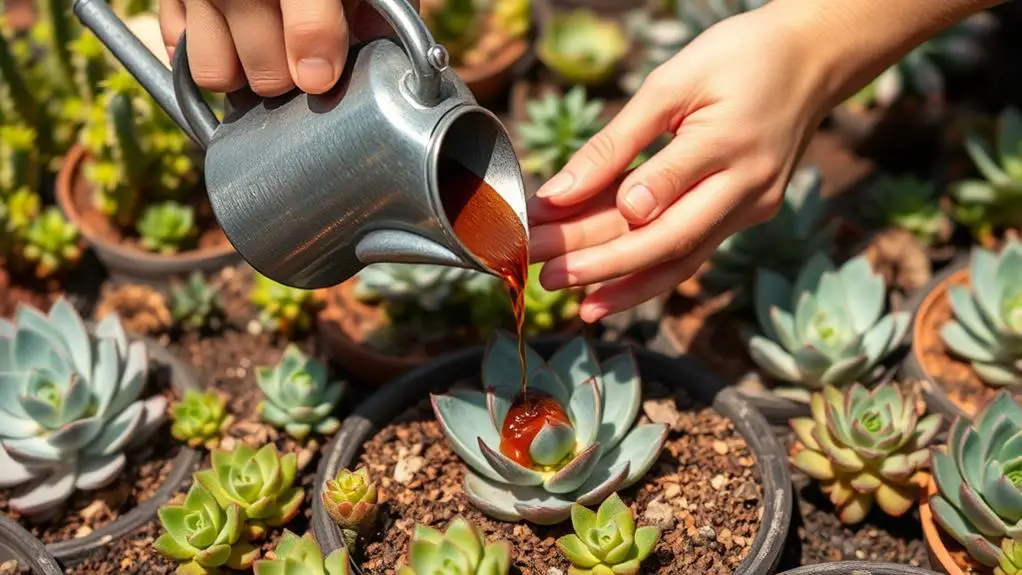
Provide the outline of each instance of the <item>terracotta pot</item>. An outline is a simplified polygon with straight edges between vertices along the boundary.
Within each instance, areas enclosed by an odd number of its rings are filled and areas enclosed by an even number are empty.
[[[192,250],[169,256],[145,251],[139,248],[113,241],[105,237],[87,221],[83,219],[81,207],[75,198],[82,192],[82,188],[88,185],[80,171],[88,160],[85,150],[76,144],[68,153],[58,175],[56,190],[56,201],[68,219],[77,226],[82,236],[114,278],[157,285],[163,285],[173,277],[187,275],[194,271],[213,272],[241,261],[240,257],[231,244],[226,242],[215,247]]]
[[[763,489],[762,522],[745,558],[733,571],[733,575],[763,575],[774,572],[784,549],[792,518],[794,497],[786,455],[764,418],[733,390],[686,358],[674,359],[642,348],[630,348],[635,355],[640,372],[644,378],[657,380],[669,387],[681,388],[732,421],[752,452]],[[340,529],[322,506],[320,490],[326,479],[334,477],[340,469],[352,467],[366,442],[378,431],[431,393],[442,393],[453,384],[479,373],[485,350],[483,346],[473,346],[444,356],[396,380],[359,405],[326,447],[317,471],[311,523],[316,538],[326,554],[346,544]],[[544,336],[529,341],[530,345],[543,357],[549,357],[567,341],[563,336]],[[616,344],[593,342],[597,353],[602,358],[611,357],[629,348]],[[352,572],[358,572],[354,562]]]
[[[963,548],[936,523],[928,500],[937,493],[936,483],[931,479],[927,487],[921,493],[919,513],[930,564],[932,568],[946,575],[966,575],[962,565],[974,565]],[[986,572],[986,568],[981,566],[975,566],[974,571],[978,573]]]
[[[478,102],[483,105],[492,104],[498,100],[506,91],[511,83],[513,74],[518,63],[522,61],[528,55],[531,45],[529,40],[525,38],[519,38],[508,44],[493,58],[479,65],[470,67],[455,67],[456,74],[466,83]]]
[[[5,4],[2,11],[7,22],[13,30],[18,31],[26,30],[31,27],[35,20],[35,15],[34,2],[31,0],[6,0]]]

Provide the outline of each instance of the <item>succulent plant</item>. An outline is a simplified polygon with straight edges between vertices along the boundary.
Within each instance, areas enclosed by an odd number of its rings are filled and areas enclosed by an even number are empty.
[[[262,366],[256,368],[256,382],[265,397],[258,408],[264,421],[283,429],[297,439],[304,439],[313,431],[326,435],[336,432],[340,425],[339,420],[331,415],[344,392],[345,387],[343,382],[329,382],[326,366],[306,356],[293,344],[289,344],[279,363],[273,368]]]
[[[1001,545],[1003,538],[1022,540],[1022,491],[1018,488],[1022,482],[1022,408],[1005,389],[971,422],[967,417],[958,417],[951,427],[946,444],[933,448],[931,462],[933,476],[938,492],[929,501],[936,522],[950,535],[965,547],[973,559],[989,567],[997,566],[1005,558],[1009,559],[1008,566],[1018,558],[1016,544],[1008,544],[1009,557]]]
[[[67,220],[58,208],[50,205],[28,228],[25,235],[25,245],[23,249],[23,255],[26,260],[35,264],[36,277],[45,278],[69,268],[78,263],[82,255],[78,230],[72,223]]]
[[[227,411],[227,398],[216,390],[210,389],[202,393],[192,390],[187,391],[181,400],[172,404],[170,412],[174,422],[171,428],[171,435],[179,441],[183,441],[193,448],[201,446],[211,449],[217,448],[222,437],[235,419]]]
[[[273,552],[274,558],[261,559],[255,563],[254,575],[350,575],[349,550],[342,546],[325,557],[311,532],[299,537],[286,529],[283,535]]]
[[[327,512],[334,521],[344,529],[353,531],[363,536],[370,535],[375,525],[378,513],[378,486],[370,479],[367,467],[360,467],[354,472],[344,469],[340,470],[335,478],[326,480],[322,492],[322,501]]]
[[[971,229],[976,236],[982,239],[992,234],[995,228],[1006,226],[1012,227],[1022,225],[1022,111],[1009,107],[1000,115],[997,142],[991,145],[975,134],[967,135],[965,149],[984,180],[969,179],[952,184],[951,194],[958,206],[956,217]]]
[[[1022,383],[1022,245],[1017,240],[1009,239],[998,254],[979,247],[973,247],[969,270],[969,286],[951,285],[948,289],[948,297],[953,311],[954,319],[943,325],[940,331],[941,337],[952,353],[970,361],[977,375],[990,386],[1007,386]]]
[[[826,385],[822,391],[813,394],[811,402],[812,417],[793,418],[789,423],[796,435],[797,441],[792,451],[791,462],[794,467],[820,482],[822,491],[827,494],[838,511],[840,520],[848,525],[861,522],[872,508],[875,501],[884,512],[895,517],[903,515],[917,499],[926,473],[921,470],[929,460],[928,446],[939,430],[942,418],[935,414],[920,418],[915,394],[902,392],[895,384],[883,383],[870,391],[856,382],[843,392]]]
[[[620,25],[616,21],[602,19],[593,12],[586,9],[577,9],[565,14],[555,14],[539,38],[536,53],[542,62],[570,84],[597,85],[606,82],[613,74],[628,51],[628,41]]]
[[[170,289],[170,296],[171,302],[170,311],[174,320],[185,327],[196,330],[208,328],[217,329],[224,318],[224,311],[219,297],[220,287],[207,281],[201,272],[196,271],[191,274],[186,282],[175,282]]]
[[[532,336],[552,330],[558,326],[577,318],[581,293],[576,290],[564,290],[548,291],[541,284],[539,279],[542,264],[534,264],[530,267],[525,289],[525,304],[526,310],[524,331],[526,335]]]
[[[521,166],[526,171],[548,179],[565,166],[575,152],[604,126],[601,117],[604,106],[603,100],[587,100],[585,87],[575,86],[562,97],[552,94],[526,103],[527,123],[520,124],[518,128],[526,154]]]
[[[818,168],[808,167],[797,170],[787,186],[783,204],[778,214],[770,220],[737,233],[724,240],[710,259],[711,269],[700,277],[701,286],[715,293],[737,289],[735,306],[751,304],[757,269],[766,268],[792,281],[807,260],[816,253],[829,250],[833,243],[836,227],[823,224],[824,204],[821,196],[822,176]]]
[[[874,189],[873,200],[873,212],[877,220],[884,226],[908,231],[927,246],[935,245],[940,237],[948,237],[951,231],[951,222],[949,217],[943,210],[933,182],[921,180],[913,176],[893,176],[884,174],[878,181]]]
[[[141,237],[141,244],[146,249],[166,255],[171,255],[181,251],[194,236],[196,231],[194,216],[194,210],[189,206],[172,201],[167,201],[147,207],[137,225],[138,231]]]
[[[241,443],[232,451],[214,450],[211,455],[211,468],[197,472],[194,477],[213,495],[221,506],[225,507],[233,503],[239,506],[247,523],[249,539],[259,539],[265,535],[265,526],[275,527],[286,525],[298,512],[304,497],[304,489],[293,485],[297,469],[297,456],[292,452],[281,457],[273,444],[267,444],[257,451]]]
[[[571,518],[574,532],[557,539],[558,550],[574,565],[570,570],[571,575],[635,575],[639,573],[640,565],[652,552],[660,535],[659,528],[652,526],[636,527],[632,511],[615,492],[601,503],[596,513],[579,504],[572,505]]]
[[[474,0],[439,0],[433,1],[427,0],[422,7],[422,13],[423,19],[435,40],[447,49],[453,62],[460,62],[462,55],[479,39],[481,32],[481,13]]]
[[[629,351],[600,363],[584,338],[578,337],[567,343],[547,361],[526,345],[526,375],[530,398],[523,404],[519,397],[522,381],[517,341],[503,330],[492,339],[483,360],[482,381],[485,391],[459,390],[432,397],[433,409],[451,447],[469,466],[463,487],[467,496],[483,513],[505,521],[525,520],[539,524],[555,524],[568,518],[573,503],[593,504],[639,480],[654,464],[667,437],[667,426],[657,424],[633,426],[638,413],[641,395],[639,372],[634,356]]]
[[[244,518],[238,505],[221,506],[201,483],[193,483],[181,505],[166,505],[159,508],[158,515],[164,531],[152,545],[159,553],[182,564],[177,572],[183,575],[198,575],[219,573],[220,567],[242,570],[250,568],[260,551],[241,538],[244,533]]]
[[[256,272],[252,290],[249,295],[250,301],[259,308],[258,320],[263,327],[273,332],[290,335],[308,330],[312,323],[312,314],[317,303],[314,291],[290,287],[274,281]]]
[[[781,391],[791,398],[806,401],[810,391],[829,385],[840,387],[872,376],[879,363],[901,345],[909,326],[909,313],[901,311],[883,315],[886,299],[886,288],[883,278],[873,270],[865,256],[853,258],[837,269],[827,256],[821,253],[809,259],[793,284],[778,274],[766,269],[761,270],[757,279],[755,313],[763,335],[752,335],[748,344],[752,359],[770,376],[801,387]]]
[[[431,575],[441,573],[448,575],[508,575],[511,563],[511,544],[506,541],[486,542],[482,531],[476,525],[461,517],[457,517],[450,522],[444,533],[424,525],[416,525],[411,540],[409,556],[410,565],[400,566],[396,575]]]
[[[493,23],[502,31],[511,38],[518,38],[523,37],[531,30],[532,16],[532,0],[494,0],[493,7]]]
[[[22,304],[16,311],[13,324],[5,320],[0,321],[0,487],[12,487],[33,481],[31,488],[9,501],[11,507],[28,516],[43,516],[57,509],[76,489],[93,490],[105,486],[116,478],[125,465],[124,449],[143,440],[161,425],[167,401],[161,394],[144,400],[139,399],[147,378],[148,356],[143,342],[129,342],[116,315],[108,316],[90,332],[74,308],[61,297],[46,314]]]
[[[1017,575],[1022,572],[1022,539],[1003,538],[1001,548],[1002,555],[999,563],[994,570],[994,575]]]

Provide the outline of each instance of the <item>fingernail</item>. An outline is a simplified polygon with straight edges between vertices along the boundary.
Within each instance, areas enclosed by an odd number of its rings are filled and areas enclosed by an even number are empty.
[[[299,60],[296,66],[297,78],[298,83],[305,89],[328,89],[333,84],[335,71],[333,64],[327,60],[322,58],[307,58]]]
[[[653,213],[657,206],[656,198],[648,188],[642,185],[636,185],[627,191],[624,198],[624,202],[628,207],[636,219],[644,219],[648,217]]]
[[[536,196],[543,198],[549,198],[563,193],[569,190],[574,182],[574,177],[569,172],[560,172],[539,189]]]
[[[580,316],[583,321],[587,323],[594,323],[601,320],[608,313],[608,309],[602,305],[596,304],[592,305],[584,306],[580,313]]]

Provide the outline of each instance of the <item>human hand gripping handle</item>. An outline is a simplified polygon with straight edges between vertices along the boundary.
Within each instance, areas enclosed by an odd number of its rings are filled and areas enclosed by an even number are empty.
[[[919,43],[955,21],[1000,2],[992,0],[773,0],[762,8],[726,20],[709,29],[651,74],[625,108],[575,154],[566,167],[539,190],[529,204],[532,261],[545,261],[540,282],[549,290],[606,283],[585,298],[579,315],[591,323],[668,291],[692,275],[724,239],[737,231],[773,217],[783,201],[784,188],[813,133],[828,111]],[[670,144],[629,174],[625,169],[642,150],[664,133],[674,134]]]

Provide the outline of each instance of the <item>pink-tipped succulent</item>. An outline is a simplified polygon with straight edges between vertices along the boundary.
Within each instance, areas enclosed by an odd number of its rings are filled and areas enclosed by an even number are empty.
[[[324,507],[333,520],[344,529],[351,530],[363,536],[370,534],[375,525],[378,509],[378,492],[377,485],[371,481],[367,469],[362,467],[353,472],[343,468],[333,480],[327,480],[322,491],[322,499]]]
[[[930,415],[920,419],[914,394],[904,394],[897,386],[884,383],[870,391],[856,383],[843,392],[829,385],[811,397],[812,417],[792,419],[790,424],[798,440],[792,450],[791,462],[797,469],[817,480],[836,508],[843,523],[852,524],[861,522],[876,502],[886,514],[897,517],[907,512],[917,498],[924,473],[922,469],[929,459],[927,448],[940,427],[941,415]]]

